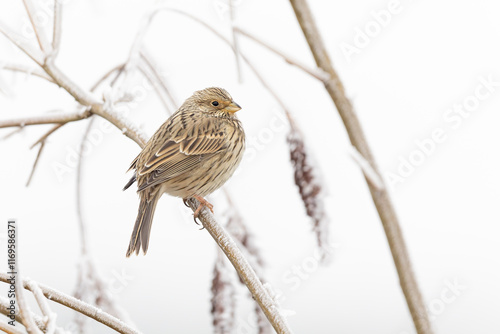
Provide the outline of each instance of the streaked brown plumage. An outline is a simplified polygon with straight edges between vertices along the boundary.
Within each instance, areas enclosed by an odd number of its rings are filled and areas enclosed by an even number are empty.
[[[156,132],[132,163],[130,169],[135,169],[134,175],[124,188],[124,191],[137,180],[140,203],[138,214],[127,252],[127,258],[135,251],[137,255],[142,247],[144,254],[147,252],[152,221],[157,202],[164,193],[185,199],[193,197],[198,199],[201,203],[195,213],[195,219],[203,206],[212,209],[212,205],[202,198],[220,187],[231,177],[241,160],[244,152],[245,136],[240,121],[235,117],[235,112],[241,109],[224,89],[212,87],[195,92]]]

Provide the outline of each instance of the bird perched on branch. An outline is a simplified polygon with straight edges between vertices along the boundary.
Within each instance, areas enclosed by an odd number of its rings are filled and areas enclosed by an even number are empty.
[[[213,212],[213,207],[204,197],[221,187],[232,175],[242,159],[245,143],[245,135],[241,124],[234,114],[241,108],[224,89],[212,87],[197,91],[183,103],[181,107],[160,127],[147,143],[142,151],[133,161],[129,169],[135,169],[134,175],[124,188],[128,188],[137,180],[140,203],[137,217],[126,256],[129,257],[134,251],[137,255],[142,247],[144,254],[147,252],[153,216],[158,200],[164,193],[185,199],[194,198],[201,203],[194,213],[195,220],[203,208],[207,207]]]

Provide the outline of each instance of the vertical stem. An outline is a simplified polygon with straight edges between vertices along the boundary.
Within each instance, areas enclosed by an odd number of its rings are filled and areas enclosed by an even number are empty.
[[[293,9],[318,67],[330,75],[330,79],[325,80],[324,84],[342,119],[352,144],[370,164],[379,176],[379,171],[358,119],[351,103],[345,94],[344,88],[338,76],[333,67],[306,0],[290,0]],[[433,333],[420,291],[413,272],[407,249],[392,202],[385,186],[378,189],[365,177],[384,229],[398,274],[402,290],[404,294],[416,329],[418,334],[429,334]]]

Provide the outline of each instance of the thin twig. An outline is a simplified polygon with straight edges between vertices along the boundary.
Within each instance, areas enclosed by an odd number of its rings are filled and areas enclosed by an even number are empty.
[[[51,51],[51,47],[47,39],[43,25],[39,24],[37,21],[37,12],[33,3],[29,0],[23,0],[24,5],[28,15],[39,45],[41,50],[46,54],[47,54]]]
[[[30,148],[31,149],[32,149],[38,144],[43,142],[53,133],[64,125],[60,123],[55,125],[47,132],[36,141]]]
[[[79,229],[81,252],[81,256],[84,257],[88,256],[87,246],[88,247],[86,226],[85,225],[83,217],[82,202],[82,185],[83,163],[83,152],[86,140],[94,123],[96,118],[92,117],[89,122],[87,126],[81,141],[80,145],[78,161],[76,175],[76,208],[77,218]]]
[[[80,111],[68,113],[63,113],[51,115],[35,116],[15,119],[5,120],[0,120],[0,128],[17,127],[22,127],[32,125],[50,124],[65,123],[76,121],[86,118],[91,115],[86,109],[84,112]]]
[[[144,65],[140,64],[138,67],[139,70],[143,75],[149,82],[152,85],[156,92],[158,97],[162,103],[168,114],[172,114],[170,107],[161,90],[160,89],[160,85],[156,79],[149,71]]]
[[[88,294],[89,286],[93,288],[93,293],[91,301],[104,309],[114,316],[118,317],[124,321],[128,319],[128,315],[117,306],[112,298],[108,296],[107,291],[108,286],[101,278],[97,269],[90,255],[88,244],[87,231],[83,215],[83,201],[82,194],[84,158],[83,152],[86,141],[92,127],[97,117],[91,117],[81,141],[76,176],[76,208],[78,220],[81,249],[80,258],[80,263],[78,275],[78,282],[75,291],[75,297],[83,300]],[[113,88],[119,78],[123,73],[124,65],[120,65],[115,67],[95,83],[91,89],[93,93],[102,83],[116,73],[116,75],[112,80],[110,87]],[[82,318],[77,318],[76,323],[80,325],[80,331],[84,332],[83,328],[86,318],[82,316]]]
[[[233,0],[227,0],[229,1],[229,5],[230,21],[232,38],[232,42],[235,58],[237,75],[238,77],[238,82],[241,84],[243,81],[241,66],[240,61],[240,55],[239,48],[238,37],[235,31],[235,12]]]
[[[286,62],[289,64],[297,67],[313,77],[323,82],[329,79],[329,75],[325,72],[319,68],[314,69],[310,68],[306,65],[279,50],[268,43],[257,37],[253,35],[239,27],[235,27],[234,30],[238,33],[250,39],[272,52],[281,57]]]
[[[322,68],[331,77],[324,84],[342,119],[352,144],[379,176],[380,174],[374,158],[354,109],[350,101],[347,97],[341,81],[333,67],[329,56],[306,0],[290,0],[293,9],[318,67]],[[421,294],[416,280],[397,216],[390,197],[385,186],[379,190],[366,178],[367,183],[385,231],[399,277],[401,287],[404,294],[418,334],[429,334],[433,333]]]
[[[23,129],[23,127],[19,127],[21,126],[18,127],[14,130],[8,133],[2,137],[1,136],[1,140],[5,140],[18,133],[22,131]]]
[[[95,320],[120,333],[127,334],[139,334],[140,332],[132,328],[120,320],[93,306],[59,291],[39,283],[38,285],[43,293],[48,299],[70,308]],[[9,277],[10,276],[5,273],[0,272],[0,281],[8,283]],[[23,288],[31,291],[29,286],[24,282]],[[16,288],[16,292],[22,291],[21,286],[18,291]]]
[[[13,32],[10,28],[0,21],[0,33],[1,33],[29,57],[36,63],[42,67],[43,61],[43,54],[38,50],[23,42],[23,37]]]
[[[45,143],[43,140],[40,144],[39,150],[38,152],[35,160],[30,174],[26,184],[25,186],[27,187],[29,186],[34,175],[36,169],[38,165],[39,160],[45,145]]]
[[[20,64],[4,64],[0,63],[0,69],[8,70],[13,72],[17,72],[26,73],[26,74],[36,76],[52,83],[54,83],[53,79],[50,77],[43,71],[37,68],[33,68]]]
[[[54,58],[58,55],[60,47],[61,38],[62,32],[62,0],[54,0],[53,27],[52,48],[53,50],[51,56]]]
[[[143,48],[140,53],[141,58],[143,59],[146,65],[150,70],[153,74],[159,84],[169,99],[175,109],[176,109],[180,106],[172,94],[170,89],[168,87],[162,75],[158,72],[157,67],[154,62],[152,58],[147,51]]]
[[[125,67],[126,64],[123,63],[116,66],[111,69],[107,72],[91,87],[90,91],[93,92],[106,80],[113,74],[117,73],[115,77],[112,81],[110,85],[112,86],[114,85]]]

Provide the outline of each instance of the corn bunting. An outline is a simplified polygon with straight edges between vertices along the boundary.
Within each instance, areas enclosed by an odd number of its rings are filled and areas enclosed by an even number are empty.
[[[164,193],[185,199],[195,198],[201,203],[194,214],[195,219],[205,206],[213,212],[213,206],[203,198],[222,186],[232,175],[240,162],[244,153],[245,136],[242,126],[235,114],[241,108],[224,89],[212,87],[197,91],[185,101],[182,105],[154,134],[140,153],[133,161],[129,169],[135,169],[133,177],[125,186],[124,191],[137,180],[140,203],[137,217],[127,252],[127,258],[134,252],[138,254],[142,246],[144,254],[147,252],[153,216],[158,200]]]

